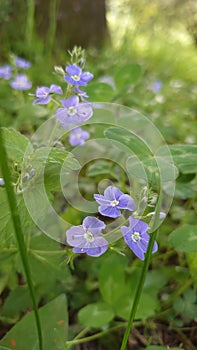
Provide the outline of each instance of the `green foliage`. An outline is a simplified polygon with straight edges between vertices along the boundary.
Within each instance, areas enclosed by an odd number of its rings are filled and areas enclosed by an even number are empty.
[[[197,226],[191,225],[182,225],[184,226],[180,227],[171,233],[169,240],[173,247],[179,251],[185,252],[186,253],[197,252],[197,236],[196,234],[197,230]]]
[[[113,309],[111,308],[109,304],[105,303],[97,303],[93,304],[90,304],[86,306],[80,310],[78,316],[80,323],[84,325],[84,326],[98,328],[105,326],[113,319],[114,315]]]
[[[54,350],[54,348],[63,350],[62,341],[65,337],[68,330],[68,316],[67,312],[66,299],[65,295],[61,294],[59,296],[44,306],[40,310],[40,315],[42,327],[42,332],[44,345],[44,349]],[[13,339],[17,347],[21,350],[27,350],[27,344],[34,346],[35,349],[39,349],[37,341],[37,330],[36,332],[34,317],[33,312],[30,312],[21,319],[6,335],[0,342],[0,345],[10,347],[13,343]]]

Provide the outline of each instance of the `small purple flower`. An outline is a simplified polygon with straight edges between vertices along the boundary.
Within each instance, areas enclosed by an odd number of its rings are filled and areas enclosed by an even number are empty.
[[[108,243],[105,238],[100,236],[101,232],[106,226],[102,221],[94,217],[88,216],[83,221],[82,225],[72,227],[66,232],[66,236],[67,242],[70,246],[74,247],[73,252],[76,253],[85,253],[90,256],[97,257],[103,254],[108,248]]]
[[[89,81],[93,79],[93,74],[89,72],[82,72],[82,70],[79,66],[75,65],[67,65],[65,69],[69,76],[64,76],[64,77],[67,82],[68,83],[72,85],[85,86],[86,86]]]
[[[28,77],[24,74],[20,74],[16,75],[14,79],[10,82],[10,86],[13,88],[17,90],[27,90],[31,88],[32,87],[32,83],[28,80]]]
[[[4,186],[5,184],[4,179],[2,178],[0,178],[0,186]]]
[[[69,98],[61,101],[63,108],[59,108],[56,112],[56,119],[66,126],[68,124],[77,124],[82,123],[87,120],[92,116],[93,112],[92,108],[90,104],[86,102],[83,103],[79,103],[79,97],[77,96],[73,96]]]
[[[154,93],[156,94],[157,93],[160,91],[163,85],[163,84],[160,80],[156,80],[156,81],[152,83],[149,87],[149,91],[150,90]]]
[[[130,211],[134,211],[136,207],[133,198],[128,195],[129,194],[124,194],[117,188],[113,186],[110,186],[105,189],[104,194],[105,195],[96,194],[95,193],[94,198],[100,205],[98,209],[100,214],[110,217],[115,218],[120,216],[121,214],[121,209],[126,209]]]
[[[12,72],[12,67],[9,65],[3,65],[5,66],[0,66],[0,78],[2,78],[6,80],[9,80],[11,76]]]
[[[35,95],[33,95],[37,98],[33,101],[33,104],[48,104],[50,102],[51,98],[50,94],[54,93],[59,94],[63,94],[62,88],[59,86],[55,84],[53,84],[49,87],[44,86],[38,87],[37,87]]]
[[[75,86],[73,90],[81,99],[82,100],[83,100],[84,102],[85,98],[89,98],[89,97],[86,92],[78,88],[78,86]]]
[[[88,138],[89,138],[90,134],[86,131],[85,132],[82,128],[78,127],[74,129],[73,129],[70,134],[69,139],[69,144],[72,146],[83,145]]]
[[[24,69],[27,69],[31,67],[31,63],[28,61],[22,58],[18,57],[17,57],[15,61],[16,67]]]
[[[130,217],[129,220],[129,227],[125,226],[121,227],[122,232],[125,242],[134,253],[136,256],[142,260],[144,260],[144,254],[146,253],[150,237],[147,233],[148,228],[149,228],[148,224],[144,222],[134,218]],[[158,246],[156,241],[155,240],[153,248],[152,253],[156,252],[158,250]]]

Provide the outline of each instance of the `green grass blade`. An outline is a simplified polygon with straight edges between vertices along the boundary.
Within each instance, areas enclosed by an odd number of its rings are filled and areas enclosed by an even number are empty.
[[[39,349],[41,350],[43,349],[42,340],[42,335],[41,324],[37,305],[36,301],[35,292],[33,284],[31,277],[29,264],[28,262],[27,253],[21,226],[20,217],[18,211],[16,199],[15,194],[13,188],[11,184],[11,178],[7,160],[6,150],[4,144],[2,130],[0,127],[0,153],[1,155],[0,159],[0,163],[4,180],[9,204],[15,232],[17,243],[25,273],[26,278],[30,293],[32,301],[35,317],[36,324],[38,333],[39,345]]]

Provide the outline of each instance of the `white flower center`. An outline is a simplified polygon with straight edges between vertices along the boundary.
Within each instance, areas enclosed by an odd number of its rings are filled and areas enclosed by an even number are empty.
[[[87,241],[92,242],[94,241],[94,237],[92,233],[88,231],[84,234],[84,237]]]
[[[79,81],[80,79],[81,78],[77,75],[75,75],[71,76],[72,79],[76,81]]]
[[[135,242],[137,242],[141,240],[141,237],[139,232],[134,232],[131,237],[133,238],[131,239]]]
[[[110,203],[112,207],[114,207],[118,205],[119,204],[119,200],[118,202],[115,198],[115,200],[111,201],[111,203]]]
[[[72,116],[76,114],[76,110],[75,107],[72,106],[68,108],[68,113],[71,117]]]

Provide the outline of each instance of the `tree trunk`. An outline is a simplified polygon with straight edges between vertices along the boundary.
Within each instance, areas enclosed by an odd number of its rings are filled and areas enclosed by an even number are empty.
[[[105,0],[49,0],[36,0],[36,28],[38,35],[45,39],[51,40],[48,37],[48,31],[51,26],[51,17],[55,22],[55,46],[61,47],[61,49],[72,49],[74,45],[85,47],[91,46],[100,47],[103,43],[107,35],[106,11]],[[52,3],[57,2],[56,11],[56,15],[54,18],[54,13],[50,13],[50,8],[53,9]]]

